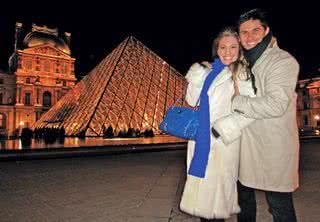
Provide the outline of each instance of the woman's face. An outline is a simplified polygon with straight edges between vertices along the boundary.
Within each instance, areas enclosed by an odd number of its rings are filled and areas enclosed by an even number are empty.
[[[237,60],[239,56],[239,41],[236,37],[232,36],[225,36],[221,38],[219,42],[218,47],[217,53],[222,63],[226,65],[229,65]]]

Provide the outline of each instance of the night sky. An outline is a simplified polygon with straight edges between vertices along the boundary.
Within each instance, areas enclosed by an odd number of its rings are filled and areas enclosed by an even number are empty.
[[[319,77],[320,59],[320,11],[316,4],[307,2],[291,3],[280,7],[276,5],[281,1],[268,1],[264,5],[255,3],[251,1],[219,1],[224,3],[207,3],[199,1],[192,4],[182,1],[173,5],[168,2],[153,1],[148,4],[144,3],[117,1],[108,7],[104,6],[109,2],[99,3],[92,1],[86,1],[84,6],[77,2],[67,4],[60,1],[49,1],[45,4],[31,1],[27,5],[9,6],[0,16],[0,69],[7,69],[7,60],[13,49],[15,21],[22,22],[25,26],[29,26],[33,23],[40,25],[46,25],[53,28],[57,27],[61,31],[71,32],[71,46],[72,56],[76,58],[76,76],[83,76],[93,68],[121,42],[128,36],[132,35],[142,42],[179,71],[184,74],[193,62],[211,60],[211,47],[212,41],[217,33],[223,26],[235,24],[239,14],[253,8],[259,7],[264,9],[268,12],[271,29],[277,38],[280,47],[287,50],[297,59],[301,66],[300,79]],[[73,5],[77,3],[77,9]]]

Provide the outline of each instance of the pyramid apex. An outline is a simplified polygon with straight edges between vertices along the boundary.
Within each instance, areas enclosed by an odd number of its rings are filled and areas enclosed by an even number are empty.
[[[131,42],[139,42],[139,40],[132,35],[130,35],[126,37],[122,42],[128,42],[126,43]]]
[[[126,38],[130,41],[139,41],[137,38],[132,35],[131,35]]]

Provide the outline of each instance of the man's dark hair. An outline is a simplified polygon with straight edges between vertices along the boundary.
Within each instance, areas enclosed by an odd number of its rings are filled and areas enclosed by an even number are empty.
[[[267,28],[269,25],[266,14],[266,12],[258,8],[257,8],[246,12],[240,15],[238,22],[238,26],[239,26],[243,23],[249,20],[259,20],[264,28]]]

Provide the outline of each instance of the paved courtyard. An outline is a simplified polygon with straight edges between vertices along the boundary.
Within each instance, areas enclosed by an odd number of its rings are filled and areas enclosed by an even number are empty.
[[[178,205],[185,178],[185,149],[176,151],[136,153],[95,157],[87,157],[43,160],[0,162],[0,222],[23,222],[47,222],[89,222],[93,221],[120,222],[190,222],[199,220],[183,213],[178,209]],[[301,186],[294,195],[296,209],[299,222],[318,222],[320,217],[320,140],[314,140],[302,142],[301,153],[301,167],[300,171]],[[257,192],[258,204],[258,222],[271,222],[272,220],[268,213],[263,193]],[[236,218],[231,218],[227,222],[234,222]]]

